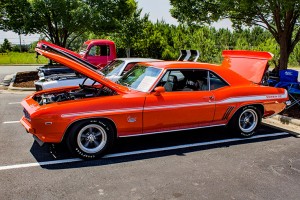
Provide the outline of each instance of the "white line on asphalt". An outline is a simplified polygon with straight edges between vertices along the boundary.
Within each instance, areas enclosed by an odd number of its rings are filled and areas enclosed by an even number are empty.
[[[192,144],[180,145],[162,148],[151,149],[135,151],[119,153],[112,154],[108,154],[102,158],[111,158],[124,156],[141,154],[157,152],[172,150],[180,149],[210,145],[232,142],[247,140],[251,140],[255,139],[272,137],[288,135],[290,133],[282,132],[280,133],[269,134],[263,135],[259,135],[249,138],[236,138],[220,140],[207,142],[196,143]],[[40,162],[34,163],[20,164],[4,166],[0,166],[0,171],[3,170],[13,169],[24,168],[39,166],[50,165],[68,163],[83,161],[82,159],[78,158],[72,158],[74,159],[69,159],[59,160]]]
[[[7,122],[3,122],[3,124],[7,124],[20,123],[20,121],[5,121]]]
[[[68,159],[60,160],[49,161],[33,163],[21,164],[12,165],[8,166],[2,166],[0,167],[0,171],[3,170],[12,169],[25,168],[39,166],[47,165],[60,164],[74,162],[82,161],[82,159],[76,158],[72,159]]]
[[[11,105],[16,104],[20,104],[22,102],[11,102],[7,104]]]

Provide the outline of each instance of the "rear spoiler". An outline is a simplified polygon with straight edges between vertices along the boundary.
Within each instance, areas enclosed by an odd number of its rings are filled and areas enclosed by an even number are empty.
[[[198,59],[200,55],[199,51],[197,50],[180,50],[180,55],[178,59],[178,61],[191,61],[196,62]]]
[[[246,58],[261,59],[265,60],[270,60],[272,59],[274,55],[273,54],[269,52],[257,51],[239,50],[225,50],[222,52],[222,56],[225,58],[227,57],[236,58],[241,57]]]

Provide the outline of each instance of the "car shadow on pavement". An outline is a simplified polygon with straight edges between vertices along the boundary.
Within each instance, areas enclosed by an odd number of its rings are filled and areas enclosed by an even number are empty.
[[[121,153],[152,149],[163,148],[196,143],[211,142],[235,138],[232,134],[226,133],[227,129],[221,128],[210,128],[208,129],[201,129],[189,131],[185,131],[144,136],[137,137],[121,138],[117,140],[113,148],[108,152],[111,154]],[[226,148],[230,146],[262,142],[279,139],[292,136],[288,135],[279,135],[281,136],[276,136],[260,138],[255,138],[248,140],[235,141],[216,144],[209,144],[201,146],[183,148],[164,151],[160,151],[149,153],[138,154],[107,158],[101,158],[94,160],[82,161],[59,164],[51,165],[41,165],[41,167],[49,170],[66,169],[88,167],[116,164],[126,162],[130,162],[135,161],[175,155],[180,156],[184,156],[188,153],[218,148]],[[51,145],[47,144],[41,147],[34,141],[30,151],[37,161],[38,162],[44,162],[56,160],[60,160],[74,158],[69,152],[66,146],[62,145]],[[277,133],[280,131],[262,125],[257,134],[268,134]]]

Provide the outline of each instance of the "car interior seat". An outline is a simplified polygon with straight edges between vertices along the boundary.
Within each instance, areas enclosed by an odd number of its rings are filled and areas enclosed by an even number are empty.
[[[178,81],[177,77],[174,75],[169,75],[168,78],[167,82],[164,84],[164,87],[166,91],[175,91],[177,87]]]

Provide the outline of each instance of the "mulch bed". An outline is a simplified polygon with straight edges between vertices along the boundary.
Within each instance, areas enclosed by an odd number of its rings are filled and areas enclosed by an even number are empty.
[[[16,75],[15,80],[13,86],[16,87],[23,87],[28,88],[35,87],[34,82],[35,81],[39,79],[37,71],[28,71],[26,72],[18,72]]]

